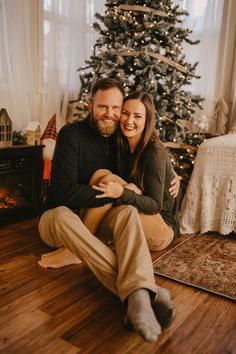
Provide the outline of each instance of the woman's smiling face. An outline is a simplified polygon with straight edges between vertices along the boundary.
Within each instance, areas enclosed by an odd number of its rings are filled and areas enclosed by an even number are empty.
[[[120,121],[120,126],[122,133],[126,136],[130,143],[132,140],[132,146],[134,143],[136,147],[140,139],[145,128],[146,120],[146,110],[144,104],[138,99],[130,99],[125,102],[124,103],[122,110]]]

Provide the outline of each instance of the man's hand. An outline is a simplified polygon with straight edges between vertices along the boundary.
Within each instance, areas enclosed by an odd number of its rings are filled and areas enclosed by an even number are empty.
[[[169,189],[170,195],[175,198],[176,198],[179,192],[180,185],[180,181],[179,177],[175,171],[174,172],[175,176],[173,180],[171,182],[171,187]]]

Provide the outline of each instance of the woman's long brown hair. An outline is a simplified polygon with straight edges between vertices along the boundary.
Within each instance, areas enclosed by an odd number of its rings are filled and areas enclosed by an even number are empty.
[[[128,177],[133,179],[140,189],[141,188],[144,192],[144,167],[146,151],[149,146],[157,144],[160,146],[162,146],[157,134],[155,127],[155,109],[153,101],[150,95],[145,92],[136,91],[130,94],[124,98],[124,103],[129,100],[140,100],[144,104],[146,113],[146,118],[145,127],[139,142],[135,149],[133,156],[134,157],[132,165],[130,169],[130,174]],[[124,178],[125,176],[125,163],[126,159],[130,152],[130,150],[127,138],[123,134],[119,128],[117,135],[117,148],[118,152],[117,157],[117,164],[118,174]]]

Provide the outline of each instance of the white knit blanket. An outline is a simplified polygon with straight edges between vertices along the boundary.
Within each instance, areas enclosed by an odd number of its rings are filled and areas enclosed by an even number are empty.
[[[182,234],[190,234],[199,232],[204,233],[208,231],[217,231],[222,234],[226,235],[233,231],[236,232],[236,132],[219,137],[210,139],[202,143],[199,147],[192,175],[190,179],[186,193],[184,197],[180,212],[180,230]]]

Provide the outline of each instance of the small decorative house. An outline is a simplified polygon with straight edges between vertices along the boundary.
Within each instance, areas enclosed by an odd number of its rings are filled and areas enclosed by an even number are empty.
[[[12,123],[10,118],[5,108],[2,108],[0,111],[0,148],[12,146]]]
[[[36,121],[32,121],[27,125],[26,130],[26,143],[29,145],[40,145],[41,143],[40,134],[41,136],[41,129],[40,124]]]

